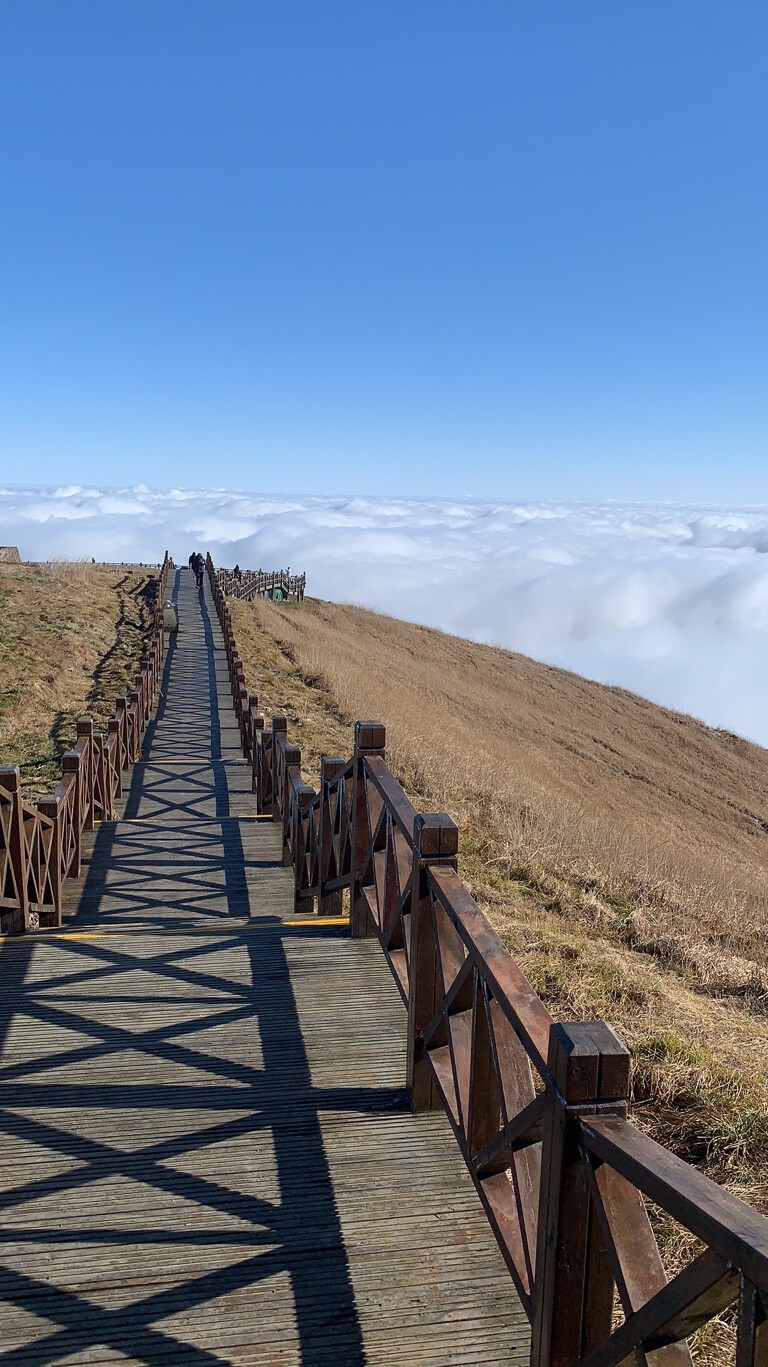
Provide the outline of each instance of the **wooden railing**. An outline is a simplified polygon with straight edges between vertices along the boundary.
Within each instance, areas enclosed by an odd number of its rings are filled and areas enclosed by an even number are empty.
[[[266,572],[260,569],[255,571],[243,570],[236,573],[231,570],[219,569],[215,571],[217,582],[226,597],[238,597],[248,601],[258,596],[272,597],[276,590],[280,591],[283,597],[302,601],[305,595],[306,575],[291,575],[289,569]]]
[[[209,573],[223,635],[244,752],[251,760],[257,808],[281,825],[284,863],[293,867],[297,910],[339,915],[345,890],[349,898],[351,935],[378,939],[408,1013],[407,1080],[413,1110],[444,1109],[531,1324],[531,1367],[608,1367],[622,1363],[677,1367],[693,1362],[687,1339],[722,1311],[732,1313],[736,1367],[768,1364],[768,1220],[638,1130],[627,1118],[630,1055],[606,1022],[556,1024],[457,874],[458,828],[446,814],[419,815],[385,762],[385,728],[378,722],[357,722],[351,759],[324,759],[318,793],[301,779],[301,751],[289,742],[285,717],[274,717],[267,729],[255,696],[248,694],[226,603],[210,560]],[[668,1280],[647,1210],[646,1198],[701,1242],[683,1271]]]
[[[62,887],[66,878],[79,876],[81,865],[82,831],[93,829],[95,822],[113,819],[122,790],[123,776],[140,756],[142,738],[151,713],[161,677],[164,653],[163,606],[172,562],[166,552],[157,583],[153,627],[146,654],[141,657],[130,695],[116,698],[115,715],[108,720],[106,736],[95,732],[91,718],[77,720],[75,748],[62,756],[62,776],[54,792],[32,804],[23,799],[19,767],[0,768],[0,925],[3,933],[16,933],[54,927],[61,925]]]

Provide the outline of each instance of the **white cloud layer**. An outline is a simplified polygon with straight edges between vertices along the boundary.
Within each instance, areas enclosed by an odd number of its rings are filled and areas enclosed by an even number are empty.
[[[695,506],[481,502],[474,500],[288,497],[221,491],[82,488],[72,485],[55,489],[0,486],[0,544],[17,544],[24,559],[46,559],[59,556],[156,561],[166,547],[181,564],[193,548],[209,549],[218,564],[307,570],[309,593],[324,598],[353,601],[480,640],[513,648],[609,683],[615,683],[768,745],[765,681],[768,676],[768,508],[720,508]]]

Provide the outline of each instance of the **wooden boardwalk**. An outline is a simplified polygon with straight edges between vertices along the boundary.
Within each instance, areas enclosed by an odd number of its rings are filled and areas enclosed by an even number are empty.
[[[410,1114],[403,1089],[405,1015],[376,940],[352,941],[344,928],[309,923],[293,913],[292,874],[281,867],[279,834],[272,822],[257,818],[232,712],[223,643],[209,598],[201,606],[189,571],[176,575],[181,630],[168,655],[160,704],[118,820],[98,827],[80,882],[68,884],[67,929],[61,934],[3,941],[0,1199],[2,1218],[0,1363],[241,1363],[286,1367],[301,1364],[525,1364],[529,1356],[529,1329],[445,1117],[440,1113]]]

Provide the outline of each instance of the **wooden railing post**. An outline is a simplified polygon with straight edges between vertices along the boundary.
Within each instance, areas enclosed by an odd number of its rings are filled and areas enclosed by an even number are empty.
[[[323,756],[321,760],[321,773],[319,825],[318,836],[318,889],[317,910],[318,916],[335,917],[342,915],[343,901],[343,889],[339,888],[329,893],[324,893],[323,886],[324,880],[329,864],[333,833],[332,816],[330,808],[328,785],[345,766],[346,762],[343,758]]]
[[[422,1051],[421,1035],[433,1017],[438,999],[437,948],[428,879],[429,868],[435,864],[457,868],[458,842],[458,827],[446,813],[417,815],[414,824],[415,843],[411,903],[411,926],[407,1050],[407,1085],[413,1111],[440,1109],[441,1103],[434,1086],[431,1071]]]
[[[370,938],[375,933],[362,892],[362,875],[369,856],[371,840],[366,793],[365,759],[374,756],[384,757],[386,736],[385,726],[379,721],[357,721],[355,725],[354,744],[352,816],[353,836],[353,858],[351,894],[350,929],[353,938]]]
[[[611,1331],[614,1283],[598,1221],[591,1205],[586,1165],[579,1148],[578,1116],[625,1116],[629,1082],[630,1054],[605,1021],[553,1025],[550,1032],[548,1066],[552,1080],[547,1091],[548,1106],[544,1117],[531,1359],[531,1367],[570,1367],[603,1341]]]
[[[24,836],[22,798],[19,766],[0,768],[0,785],[9,792],[11,800],[11,812],[8,827],[8,853],[20,906],[12,910],[12,919],[11,928],[14,933],[22,933],[27,929],[29,912],[26,851]]]

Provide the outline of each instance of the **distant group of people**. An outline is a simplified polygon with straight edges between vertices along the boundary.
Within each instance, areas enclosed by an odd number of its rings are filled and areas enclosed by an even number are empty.
[[[189,557],[188,563],[190,568],[194,573],[198,590],[202,591],[204,582],[204,576],[205,560],[201,553],[197,552],[193,552]]]

